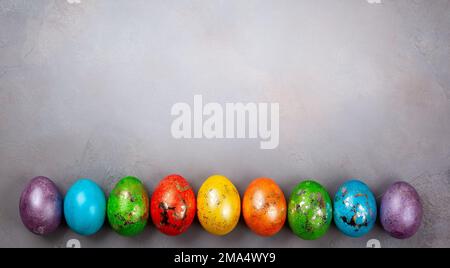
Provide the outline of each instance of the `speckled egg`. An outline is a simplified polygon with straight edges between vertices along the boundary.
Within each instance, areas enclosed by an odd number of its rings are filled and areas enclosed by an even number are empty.
[[[286,201],[283,193],[279,186],[270,178],[259,178],[252,181],[247,188],[244,194],[242,204],[242,213],[247,226],[255,233],[262,236],[270,236],[274,235],[281,230],[285,222],[286,216]]]
[[[415,234],[421,225],[423,214],[423,209],[420,198],[414,187],[407,183],[400,181],[392,184],[383,195],[380,208],[380,218],[383,228],[392,236],[396,238],[403,239],[409,238]]]
[[[151,217],[154,224],[162,233],[169,235],[178,235],[186,231],[192,223],[196,213],[196,199],[192,188],[186,180],[186,179],[179,175],[174,174],[166,177],[160,181],[152,195],[150,205]]]
[[[197,214],[200,222],[204,229],[210,233],[217,235],[225,235],[232,231],[238,223],[240,215],[240,197],[236,188],[229,179],[221,175],[213,175],[206,180],[199,189],[197,197]]]
[[[49,178],[41,176],[32,179],[27,185],[21,194],[19,206],[20,216],[25,227],[35,234],[44,235],[51,233],[57,229],[61,222],[63,210],[62,196],[57,187]]]
[[[308,180],[300,183],[293,188],[288,205],[288,218],[289,226],[296,235],[305,240],[313,240],[322,237],[328,230],[332,220],[332,205],[331,200],[325,188],[320,184],[312,180]]]
[[[149,214],[149,198],[142,182],[136,177],[129,176],[120,179],[109,195],[107,206],[107,216],[112,229],[118,233],[125,236],[133,236],[139,234],[146,226]]]
[[[81,235],[86,235],[84,236],[92,235],[99,231],[103,225],[105,216],[106,200],[104,193],[100,187],[93,181],[89,179],[79,179],[70,187],[64,199],[64,216],[69,227],[75,232]]]
[[[334,198],[334,221],[338,229],[343,233],[351,237],[361,237],[370,231],[373,227],[375,223],[377,215],[377,207],[374,195],[366,184],[358,180],[349,180],[340,186]]]

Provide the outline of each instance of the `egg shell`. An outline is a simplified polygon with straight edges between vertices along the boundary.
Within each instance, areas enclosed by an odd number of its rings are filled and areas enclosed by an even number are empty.
[[[347,181],[341,185],[335,195],[334,202],[334,221],[338,229],[343,233],[351,237],[360,237],[368,233],[373,227],[376,221],[377,215],[377,207],[376,200],[370,189],[366,184],[359,180],[352,179],[352,180]]]
[[[387,189],[382,198],[380,209],[380,218],[383,228],[392,236],[399,239],[405,239],[414,235],[418,230],[421,224],[423,215],[423,207],[419,195],[413,186],[412,186],[406,182],[399,181],[394,183]]]
[[[152,220],[157,229],[163,233],[169,235],[178,235],[186,231],[192,223],[196,213],[196,200],[194,192],[188,182],[180,175],[173,174],[166,177],[159,182],[152,195],[151,199],[150,208]]]
[[[38,176],[29,181],[22,193],[20,197],[19,208],[21,220],[26,228],[35,234],[42,235],[46,235],[55,231],[59,226],[61,222],[63,211],[62,195],[53,181],[46,177]]]
[[[119,180],[109,196],[107,206],[107,214],[109,222],[113,230],[122,235],[127,236],[134,236],[142,232],[146,226],[149,215],[149,200],[147,192],[141,181],[137,177],[128,176]]]
[[[279,232],[285,223],[286,215],[286,201],[283,193],[279,186],[270,178],[257,178],[250,183],[244,194],[242,204],[242,214],[247,226],[255,233],[262,236],[272,236]]]
[[[79,179],[70,187],[64,199],[64,213],[67,224],[76,233],[87,236],[92,235],[99,231],[103,225],[105,217],[106,199],[103,191],[95,182],[89,179]]]
[[[307,180],[300,183],[293,188],[288,205],[288,219],[289,225],[293,232],[299,237],[306,240],[313,240],[322,237],[328,230],[332,220],[332,203],[328,193],[324,187],[317,182],[311,180]]]
[[[236,226],[240,217],[240,197],[236,188],[229,179],[222,175],[213,175],[206,180],[201,186],[197,195],[197,215],[200,223],[206,231],[215,235],[225,235],[232,231]]]

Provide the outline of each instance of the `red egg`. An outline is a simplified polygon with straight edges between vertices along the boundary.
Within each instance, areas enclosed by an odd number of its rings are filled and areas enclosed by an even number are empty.
[[[152,196],[150,205],[151,209],[151,217],[154,224],[162,233],[173,236],[178,235],[186,231],[191,224],[196,214],[196,200],[194,192],[189,184],[182,176],[174,174],[166,177],[158,184]]]

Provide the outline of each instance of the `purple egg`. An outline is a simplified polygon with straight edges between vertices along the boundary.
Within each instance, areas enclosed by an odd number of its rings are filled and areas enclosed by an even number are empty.
[[[380,217],[383,228],[392,236],[396,238],[403,239],[408,238],[414,235],[420,227],[423,214],[423,210],[419,195],[415,189],[409,184],[405,182],[394,182],[387,190],[383,196],[380,209]]]
[[[21,194],[19,208],[20,212],[20,216],[24,225],[32,232],[39,235],[45,235],[55,231],[61,222],[62,216],[62,196],[54,183],[50,179],[40,176],[32,179],[27,185]]]

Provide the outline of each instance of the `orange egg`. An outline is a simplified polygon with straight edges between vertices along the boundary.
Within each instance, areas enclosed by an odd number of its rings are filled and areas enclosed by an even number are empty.
[[[270,178],[259,178],[252,181],[246,190],[243,198],[243,202],[242,206],[244,219],[248,227],[257,234],[263,236],[271,236],[279,232],[285,223],[286,215],[286,201],[283,193],[279,186]]]

